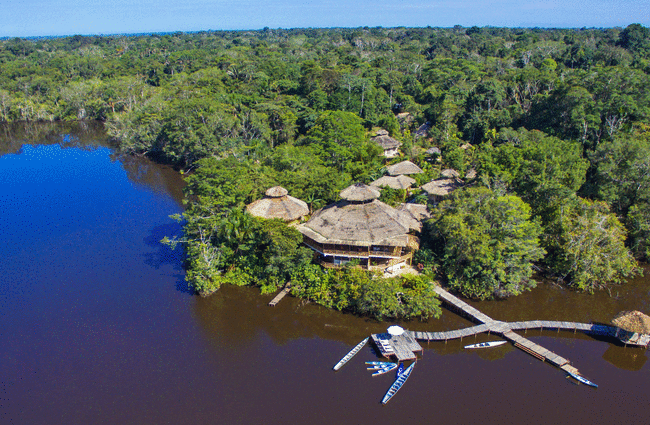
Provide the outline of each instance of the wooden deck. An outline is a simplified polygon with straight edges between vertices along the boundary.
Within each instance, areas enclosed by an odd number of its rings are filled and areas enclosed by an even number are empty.
[[[372,335],[372,339],[375,345],[383,357],[394,359],[398,362],[417,359],[416,352],[421,352],[422,348],[410,332],[406,331],[404,334],[397,336],[386,333]]]
[[[481,333],[488,332],[499,334],[514,344],[514,346],[542,361],[547,362],[568,372],[579,374],[575,367],[571,366],[570,361],[519,335],[513,331],[518,330],[539,329],[577,331],[594,334],[612,336],[616,336],[616,328],[604,325],[559,321],[531,321],[509,322],[496,321],[437,285],[434,290],[439,296],[452,310],[456,310],[472,320],[481,324],[458,330],[443,332],[409,332],[414,339],[429,341],[436,341],[463,338]],[[643,345],[649,337],[638,339],[637,345]]]

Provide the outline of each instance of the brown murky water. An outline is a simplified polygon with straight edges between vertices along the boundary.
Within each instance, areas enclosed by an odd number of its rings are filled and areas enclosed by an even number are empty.
[[[571,383],[562,372],[508,345],[486,350],[464,351],[463,345],[496,337],[426,344],[423,356],[403,389],[384,407],[378,403],[392,381],[392,376],[371,377],[362,363],[376,358],[368,346],[336,374],[330,368],[356,343],[371,333],[384,331],[388,324],[343,314],[287,297],[275,308],[266,306],[272,296],[262,296],[253,288],[226,287],[210,298],[202,299],[187,292],[179,255],[158,244],[161,237],[181,231],[169,215],[183,211],[180,202],[182,181],[175,172],[142,159],[117,157],[106,147],[101,129],[63,129],[56,132],[33,129],[28,135],[2,130],[0,166],[0,234],[5,242],[0,249],[0,423],[15,424],[273,424],[296,423],[327,424],[465,423],[506,424],[646,423],[650,412],[650,368],[645,350],[620,346],[611,341],[568,332],[529,331],[526,336],[572,361],[585,376],[599,384],[598,390]],[[498,320],[544,319],[607,322],[620,310],[635,309],[650,312],[649,278],[639,278],[608,293],[578,294],[546,283],[529,293],[507,301],[473,303],[478,308]],[[471,323],[446,310],[439,321],[402,323],[412,330],[447,330],[467,326]],[[71,140],[64,135],[79,131],[83,134]]]

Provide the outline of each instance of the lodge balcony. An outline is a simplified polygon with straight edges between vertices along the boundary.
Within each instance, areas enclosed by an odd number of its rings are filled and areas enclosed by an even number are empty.
[[[321,255],[326,256],[330,256],[356,258],[364,259],[371,258],[401,258],[410,254],[419,246],[419,241],[417,237],[408,234],[409,238],[408,246],[361,246],[334,244],[322,244],[314,241],[308,238],[304,238],[304,244]]]

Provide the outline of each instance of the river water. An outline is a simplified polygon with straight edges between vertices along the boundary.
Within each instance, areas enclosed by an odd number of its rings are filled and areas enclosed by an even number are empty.
[[[181,228],[169,215],[182,212],[182,178],[172,170],[140,158],[117,156],[100,128],[88,125],[0,127],[0,402],[0,424],[277,424],[292,423],[329,424],[465,423],[504,424],[644,423],[650,415],[650,371],[645,350],[617,345],[612,341],[566,332],[529,331],[525,336],[566,358],[587,377],[600,385],[597,390],[570,382],[561,371],[507,345],[487,350],[463,351],[464,344],[496,338],[484,335],[464,340],[429,344],[406,385],[386,407],[378,403],[392,382],[392,376],[371,377],[362,362],[377,359],[368,346],[336,374],[330,369],[352,346],[371,333],[384,331],[387,324],[336,312],[286,297],[275,309],[266,305],[272,296],[261,296],[255,288],[226,287],[206,300],[188,292],[179,254],[158,243],[163,236],[179,234]],[[620,310],[637,309],[650,313],[649,278],[640,278],[610,291],[593,295],[574,293],[544,282],[534,291],[510,300],[472,303],[497,320],[563,320],[607,322]],[[451,330],[471,324],[445,309],[441,319],[401,324],[412,330]]]

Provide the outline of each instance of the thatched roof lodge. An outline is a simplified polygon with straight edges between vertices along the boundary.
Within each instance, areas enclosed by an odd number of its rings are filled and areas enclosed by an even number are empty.
[[[611,321],[617,328],[616,336],[623,342],[627,344],[641,345],[647,347],[650,343],[650,317],[639,311],[622,311]]]
[[[298,220],[305,216],[309,213],[308,205],[303,201],[294,197],[289,196],[287,190],[279,185],[268,189],[265,193],[265,197],[250,204],[246,208],[251,215],[267,219],[273,219],[275,218],[290,222]]]
[[[410,264],[414,250],[419,249],[419,239],[412,234],[421,230],[421,224],[411,213],[393,208],[378,200],[379,192],[376,188],[359,183],[342,190],[341,195],[342,200],[316,211],[308,222],[300,224],[297,228],[303,235],[303,242],[314,251],[323,266],[330,267],[340,266],[353,259],[358,259],[361,266],[370,269],[385,269],[392,266]]]
[[[376,136],[372,140],[378,144],[384,151],[384,157],[391,158],[399,155],[399,148],[402,143],[388,135],[388,131],[381,129],[377,131]]]
[[[394,176],[402,175],[417,174],[425,172],[414,163],[410,161],[403,161],[396,164],[392,165],[387,168],[389,175]]]
[[[371,186],[378,187],[389,187],[395,189],[407,189],[411,187],[417,181],[405,175],[400,175],[398,176],[384,176],[370,183]]]

